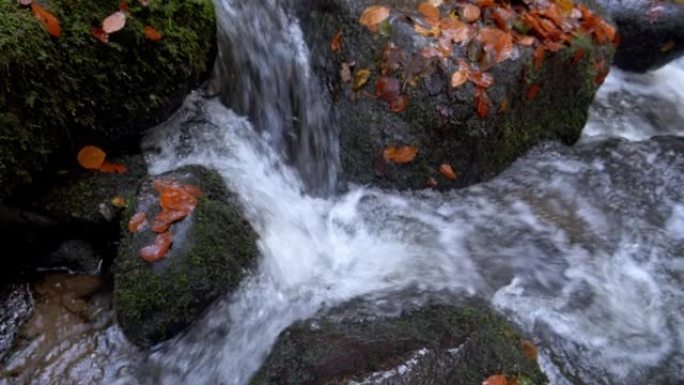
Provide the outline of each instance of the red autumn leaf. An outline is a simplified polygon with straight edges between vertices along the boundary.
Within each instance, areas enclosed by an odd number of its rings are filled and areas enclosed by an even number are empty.
[[[143,32],[146,38],[151,41],[158,41],[162,39],[162,34],[152,27],[150,26],[145,26]]]
[[[168,188],[160,196],[160,204],[164,209],[169,210],[182,211],[189,214],[197,205],[197,199],[191,195],[185,190],[181,188]]]
[[[472,22],[476,21],[480,18],[481,14],[481,12],[480,8],[476,6],[471,4],[468,4],[463,8],[462,13],[462,19],[467,22]]]
[[[457,179],[457,175],[450,164],[444,164],[440,165],[439,170],[439,171],[446,179],[451,180],[455,180]]]
[[[109,35],[100,28],[98,27],[91,27],[91,35],[101,42],[104,43],[108,43]]]
[[[386,20],[390,14],[390,8],[383,6],[370,6],[364,10],[360,17],[359,22],[362,25],[368,28],[372,32],[377,32],[379,29],[379,24]]]
[[[341,50],[342,44],[342,31],[338,31],[334,36],[331,42],[331,49],[333,53],[337,53]]]
[[[390,109],[395,112],[401,112],[407,107],[408,101],[408,95],[400,93],[400,83],[398,79],[392,77],[380,76],[376,82],[376,96],[380,99],[385,101],[390,105]]]
[[[505,376],[501,374],[496,374],[498,375],[493,375],[489,377],[482,382],[482,385],[508,385],[508,382]]]
[[[544,46],[541,45],[535,49],[534,54],[534,66],[536,70],[537,70],[541,69],[545,58],[545,50]]]
[[[493,85],[494,81],[494,77],[487,73],[480,71],[468,71],[468,80],[469,80],[479,87],[484,88],[488,88]]]
[[[479,116],[484,119],[488,116],[491,106],[491,102],[488,97],[484,88],[478,87],[476,89],[475,96],[476,110]]]
[[[398,164],[404,164],[412,162],[415,158],[417,154],[418,150],[416,147],[410,146],[394,147],[396,146],[389,146],[383,150],[383,157],[386,162],[390,162]]]
[[[128,12],[129,10],[129,6],[127,1],[125,0],[121,0],[119,4],[119,7],[120,11],[124,12]]]
[[[168,210],[164,209],[155,217],[151,227],[151,230],[157,233],[161,233],[165,232],[169,229],[170,225],[174,223],[183,219],[188,216],[188,212],[179,210]]]
[[[575,52],[573,56],[573,64],[577,64],[584,58],[585,54],[585,50],[582,48],[578,48]]]
[[[123,164],[119,163],[113,163],[107,162],[105,161],[97,170],[103,173],[114,173],[123,174],[127,172],[127,168],[128,167]]]
[[[134,233],[141,231],[148,226],[147,216],[145,212],[139,212],[134,215],[129,221],[127,228],[129,232]]]
[[[526,93],[526,97],[527,101],[531,101],[535,99],[538,95],[541,90],[541,87],[537,84],[533,84],[533,85],[529,87]]]
[[[482,8],[486,8],[493,7],[495,4],[494,0],[477,0],[477,4]]]
[[[408,104],[408,95],[406,94],[401,94],[388,101],[390,106],[390,110],[394,112],[402,112],[407,108]]]
[[[173,241],[173,235],[169,232],[165,232],[157,235],[153,244],[144,247],[140,250],[140,254],[141,258],[150,263],[158,261],[165,257]]]
[[[31,3],[31,8],[35,18],[44,23],[48,33],[53,36],[59,38],[61,34],[61,28],[60,23],[56,16],[51,13],[44,8],[39,4],[35,3]]]
[[[102,27],[105,33],[111,34],[120,30],[125,26],[126,22],[126,13],[118,11],[109,16],[103,20]]]
[[[104,162],[106,157],[106,153],[98,147],[89,145],[82,148],[77,155],[77,161],[82,167],[86,169],[97,170],[101,167]]]

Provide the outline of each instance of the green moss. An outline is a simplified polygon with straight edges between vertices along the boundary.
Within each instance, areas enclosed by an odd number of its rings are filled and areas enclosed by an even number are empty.
[[[220,182],[219,176],[203,178],[194,167],[173,173],[180,176],[192,169],[204,195],[191,215],[171,227],[171,231],[174,235],[174,245],[163,261],[152,264],[143,261],[138,255],[140,248],[151,243],[156,235],[149,229],[134,235],[126,231],[120,247],[115,269],[115,305],[119,323],[129,339],[140,345],[149,345],[171,337],[190,324],[217,297],[235,288],[256,257],[256,236],[250,226],[243,218],[237,206],[220,198],[231,199],[225,189],[213,184]],[[148,218],[152,218],[159,210],[158,203],[147,209]],[[125,230],[127,222],[137,209],[133,208],[128,210],[123,226]]]
[[[527,379],[529,384],[543,384],[548,383],[537,364],[529,359],[521,349],[521,337],[507,322],[490,310],[479,306],[468,306],[456,307],[441,305],[432,305],[419,310],[404,313],[396,317],[375,317],[370,319],[337,321],[326,316],[319,317],[312,321],[296,323],[281,334],[271,353],[259,372],[251,380],[251,385],[272,384],[332,384],[359,381],[372,373],[390,370],[413,358],[419,363],[404,375],[401,380],[410,383],[453,384],[479,384],[490,375],[500,373]],[[425,348],[427,353],[417,357],[414,353]],[[452,353],[454,348],[459,350],[457,354]]]
[[[0,198],[6,196],[16,182],[30,182],[32,176],[44,166],[47,158],[59,149],[59,155],[75,153],[85,143],[101,144],[117,142],[136,135],[143,129],[159,122],[177,107],[186,93],[197,85],[207,70],[214,46],[215,16],[211,0],[188,0],[154,1],[144,8],[137,2],[130,2],[130,14],[124,29],[111,35],[109,44],[102,44],[91,35],[91,27],[100,25],[105,17],[118,10],[119,0],[49,0],[42,3],[61,21],[62,33],[59,38],[51,37],[27,7],[23,7],[13,1],[0,2],[0,91]],[[163,34],[163,39],[155,43],[144,38],[143,27],[149,24]]]

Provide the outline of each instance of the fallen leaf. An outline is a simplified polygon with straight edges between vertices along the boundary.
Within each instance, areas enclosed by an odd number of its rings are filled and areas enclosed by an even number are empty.
[[[106,157],[106,153],[98,147],[89,145],[84,147],[77,153],[77,161],[83,168],[88,169],[97,170],[101,167],[104,162]]]
[[[113,206],[119,208],[123,208],[127,206],[124,198],[120,196],[116,196],[112,198],[110,202]]]
[[[494,77],[486,72],[478,71],[474,71],[472,70],[467,72],[468,80],[469,80],[479,87],[484,88],[488,88],[493,85],[494,81]]]
[[[130,233],[136,233],[142,230],[148,226],[147,216],[145,212],[139,212],[134,215],[129,221],[127,228]]]
[[[428,2],[419,3],[418,10],[423,16],[429,20],[433,20],[436,21],[439,19],[440,13],[439,9],[435,6]]]
[[[56,16],[51,13],[44,8],[39,4],[35,3],[31,3],[31,8],[35,18],[44,23],[48,33],[54,37],[59,38],[61,34],[61,28],[60,23]]]
[[[457,179],[457,175],[450,164],[444,164],[440,165],[439,170],[439,171],[446,179],[451,180],[455,180]]]
[[[495,4],[494,0],[477,0],[478,6],[485,8],[493,7]]]
[[[475,96],[476,110],[479,116],[484,119],[488,116],[491,105],[491,102],[484,88],[480,87],[476,88]]]
[[[460,87],[462,85],[467,81],[468,75],[466,70],[464,69],[459,69],[452,74],[451,81],[451,86],[454,88]]]
[[[352,87],[354,91],[357,91],[363,87],[368,81],[371,74],[371,71],[368,69],[360,69],[355,72],[354,81]]]
[[[141,249],[139,254],[141,258],[150,263],[158,261],[165,257],[173,241],[173,235],[169,232],[165,232],[157,235],[153,244],[146,246]]]
[[[350,82],[352,78],[350,64],[346,62],[342,62],[341,64],[340,73],[341,81],[345,83],[346,83]]]
[[[158,41],[162,39],[162,34],[152,27],[150,26],[145,26],[143,32],[146,38],[151,41]]]
[[[188,213],[184,211],[170,210],[163,210],[155,217],[151,227],[151,230],[157,233],[164,233],[169,229],[170,225],[187,217]]]
[[[124,164],[118,163],[112,163],[104,161],[102,164],[98,169],[98,171],[105,173],[114,173],[123,174],[127,172],[127,168]]]
[[[17,0],[18,3],[24,6],[27,6],[31,4],[32,2],[32,0]]]
[[[103,20],[102,26],[103,32],[110,34],[116,32],[120,30],[125,26],[126,22],[126,13],[118,11],[109,16]]]
[[[380,76],[375,84],[376,90],[376,97],[387,102],[390,106],[390,109],[395,112],[401,112],[407,107],[408,101],[408,95],[401,93],[399,80],[392,77]]]
[[[575,52],[573,56],[573,64],[575,65],[577,64],[584,58],[585,54],[585,50],[582,48],[578,48]]]
[[[101,42],[104,43],[108,43],[109,35],[102,29],[98,27],[91,27],[91,35]]]
[[[544,46],[541,45],[535,49],[534,54],[534,66],[536,70],[540,70],[542,67],[545,57],[545,50]]]
[[[129,10],[129,6],[127,1],[125,0],[121,0],[119,4],[119,7],[120,11],[124,12],[128,12]]]
[[[360,17],[359,22],[362,25],[368,28],[372,32],[377,32],[379,28],[379,24],[386,20],[390,14],[390,8],[385,6],[370,6],[364,10]]]
[[[505,376],[501,374],[496,374],[498,375],[493,375],[489,377],[482,382],[482,385],[505,385],[509,384]]]
[[[166,210],[177,211],[181,211],[186,213],[186,215],[193,211],[198,202],[197,199],[182,187],[170,187],[170,186],[163,189],[160,193],[159,201],[162,208]]]
[[[438,183],[434,177],[429,177],[426,183],[426,185],[431,188],[436,188],[438,185]]]
[[[337,53],[341,50],[342,42],[342,31],[338,31],[333,37],[331,41],[331,49],[333,53]]]
[[[394,147],[396,146],[389,146],[383,150],[383,157],[386,162],[390,162],[398,164],[404,164],[412,162],[415,158],[417,154],[418,150],[416,147],[410,146]]]
[[[531,101],[535,99],[538,95],[541,90],[541,87],[537,84],[533,84],[533,85],[529,87],[526,93],[526,97],[527,101]]]
[[[407,108],[408,104],[408,95],[406,94],[400,94],[402,95],[397,95],[397,96],[390,100],[389,99],[390,110],[394,112],[401,112],[403,111]]]
[[[672,40],[671,40],[667,42],[660,48],[660,51],[664,53],[667,52],[671,51],[675,46],[676,45],[674,41]]]
[[[525,355],[532,361],[536,361],[538,357],[538,349],[534,344],[534,343],[528,340],[523,340],[521,343],[521,347]]]
[[[496,63],[499,63],[508,59],[512,56],[513,48],[513,39],[512,34],[497,28],[487,27],[480,28],[478,35],[478,40],[484,44],[484,51],[491,50],[495,53]]]
[[[472,22],[476,21],[480,18],[481,14],[481,12],[480,8],[476,6],[471,4],[467,4],[463,9],[462,13],[462,17],[464,21],[468,22]]]

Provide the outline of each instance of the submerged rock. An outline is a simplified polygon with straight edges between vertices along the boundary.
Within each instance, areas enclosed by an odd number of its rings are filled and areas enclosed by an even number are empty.
[[[83,144],[97,144],[109,152],[114,145],[125,146],[126,139],[139,136],[142,130],[162,121],[181,104],[188,91],[198,86],[211,63],[215,42],[215,16],[212,0],[181,1],[151,1],[147,7],[136,1],[129,1],[126,22],[124,28],[110,35],[107,44],[94,37],[93,28],[100,27],[104,18],[119,10],[119,1],[89,0],[61,1],[47,0],[39,3],[59,20],[61,31],[59,37],[50,36],[43,23],[34,16],[30,8],[13,1],[0,1],[0,85],[0,200],[6,198],[18,185],[33,182],[40,171],[53,168],[72,159]],[[160,41],[151,41],[144,33],[146,26],[151,26],[163,35]]]
[[[523,14],[530,11],[522,6],[503,24],[516,34],[512,46],[505,44],[487,48],[480,37],[496,36],[507,42],[509,35],[498,28],[493,14],[504,10],[498,1],[492,9],[484,9],[478,22],[465,24],[447,15],[449,7],[456,7],[457,13],[462,13],[464,4],[443,3],[440,22],[453,33],[468,34],[467,43],[442,43],[443,32],[431,30],[431,24],[416,10],[421,1],[394,2],[370,0],[356,1],[328,0],[310,3],[300,11],[301,25],[310,47],[314,69],[325,82],[334,100],[332,106],[333,122],[340,130],[341,176],[343,180],[405,189],[437,184],[441,187],[461,187],[491,178],[535,144],[545,139],[559,140],[570,145],[577,140],[587,119],[587,110],[610,65],[614,49],[614,27],[596,16],[602,11],[591,1],[585,2],[591,7],[596,28],[604,31],[600,39],[580,25],[581,18],[573,19],[578,33],[558,44],[543,38],[523,20]],[[360,16],[371,5],[385,5],[392,9],[387,18],[377,26],[378,32],[371,32],[359,22]],[[452,77],[459,69],[459,60],[464,60],[482,85],[490,80],[478,70],[492,76],[493,84],[476,86],[471,80],[452,88]],[[409,146],[418,149],[416,158],[405,164],[388,161],[385,151],[390,146]],[[457,178],[439,169],[444,164],[450,165]]]
[[[6,287],[0,288],[0,363],[3,362],[8,351],[12,348],[17,337],[21,326],[30,318],[33,313],[34,303],[28,285],[24,284],[22,285],[12,284]]]
[[[530,354],[523,351],[523,345],[530,346],[504,319],[485,306],[474,302],[454,305],[433,301],[425,305],[406,305],[396,308],[398,301],[394,298],[377,301],[354,301],[322,313],[309,320],[295,323],[282,333],[265,363],[251,381],[251,385],[272,384],[403,384],[480,384],[491,375],[500,374],[517,378],[519,384],[546,384],[547,380]],[[378,309],[379,303],[387,308]]]
[[[620,44],[615,56],[615,63],[618,67],[631,71],[643,72],[656,69],[679,57],[684,54],[684,4],[678,0],[596,0],[605,7],[616,24],[620,35]]]
[[[115,306],[118,321],[125,335],[134,343],[145,346],[170,338],[182,330],[201,314],[213,300],[236,287],[257,256],[256,235],[249,223],[245,220],[232,194],[227,191],[219,175],[200,167],[191,166],[156,177],[198,187],[202,194],[197,200],[197,205],[187,217],[171,225],[172,244],[169,251],[161,260],[151,263],[141,259],[141,249],[155,242],[158,234],[145,225],[135,234],[128,232],[128,220],[136,213],[145,213],[150,224],[160,211],[159,200],[153,189],[153,180],[147,180],[141,187],[136,203],[130,205],[123,225],[125,234],[115,264]]]

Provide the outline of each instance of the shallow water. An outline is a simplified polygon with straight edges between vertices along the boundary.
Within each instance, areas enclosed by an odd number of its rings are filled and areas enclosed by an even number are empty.
[[[457,296],[481,296],[532,336],[541,350],[540,362],[554,384],[655,384],[684,382],[684,292],[684,140],[673,137],[645,140],[657,134],[684,135],[684,77],[681,62],[646,75],[628,75],[614,70],[597,96],[581,143],[573,148],[552,144],[540,145],[491,182],[443,194],[428,190],[408,194],[353,185],[343,194],[324,198],[307,195],[312,180],[331,184],[335,177],[300,168],[270,131],[261,126],[266,119],[238,115],[215,100],[191,94],[183,108],[166,123],[154,129],[143,145],[151,174],[158,174],[191,163],[216,169],[238,196],[247,216],[260,236],[258,270],[233,294],[222,299],[185,334],[145,352],[129,345],[114,322],[107,300],[94,305],[98,316],[75,322],[61,331],[65,345],[39,350],[50,329],[35,327],[30,340],[9,359],[0,374],[0,384],[246,384],[268,353],[279,333],[295,320],[307,318],[320,309],[363,295],[414,287],[424,290],[446,290]],[[286,44],[302,45],[295,20],[281,19],[277,32]],[[221,12],[245,12],[227,0]],[[298,78],[308,84],[308,71],[295,66]],[[290,145],[310,146],[310,141],[296,139]],[[273,1],[260,0],[261,6],[273,6]]]

